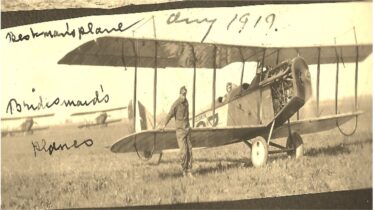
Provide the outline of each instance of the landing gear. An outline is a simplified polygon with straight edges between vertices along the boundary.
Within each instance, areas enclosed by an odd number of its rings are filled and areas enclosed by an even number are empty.
[[[271,140],[271,136],[275,122],[274,120],[272,124],[266,141],[263,137],[259,136],[254,139],[250,142],[246,141],[242,141],[251,149],[251,162],[254,167],[260,167],[266,164],[269,154],[286,153],[291,156],[297,159],[303,156],[303,141],[300,135],[296,132],[291,132],[290,122],[288,120],[288,128],[289,134],[287,139],[286,146],[278,144]],[[271,146],[272,150],[268,150]]]
[[[153,146],[152,148],[143,148],[143,150],[139,150],[136,143],[136,137],[135,140],[134,145],[133,145],[137,155],[142,161],[150,163],[152,159],[152,163],[158,165],[161,161],[163,154],[162,150],[155,150],[156,140],[156,138],[154,138]],[[159,155],[158,159],[156,163],[153,163],[153,158],[155,154],[156,154],[159,153]],[[144,145],[142,146],[144,147]]]
[[[268,156],[268,146],[265,140],[261,137],[258,137],[253,140],[252,139],[251,154],[251,161],[254,167],[260,167],[266,164]]]
[[[137,154],[139,158],[145,162],[151,162],[152,160],[152,164],[154,164],[159,165],[161,161],[163,154],[162,150],[161,152],[160,150],[159,156],[156,163],[154,163],[154,159],[153,156],[157,154],[150,151],[137,151]]]
[[[143,157],[148,160],[151,158],[152,158],[153,155],[151,151],[143,151]]]
[[[288,136],[286,146],[287,149],[289,149],[291,150],[286,153],[289,155],[297,159],[303,156],[303,141],[301,137],[297,132],[293,132],[292,134]]]

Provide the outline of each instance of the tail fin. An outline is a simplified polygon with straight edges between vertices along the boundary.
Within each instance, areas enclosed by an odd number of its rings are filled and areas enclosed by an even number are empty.
[[[143,130],[148,130],[153,129],[153,117],[151,113],[147,111],[144,105],[139,101],[138,101],[136,109],[136,114],[135,118],[136,122],[134,124],[134,112],[132,100],[129,102],[128,109],[128,117],[130,124],[130,130],[132,133],[137,132],[139,132]]]

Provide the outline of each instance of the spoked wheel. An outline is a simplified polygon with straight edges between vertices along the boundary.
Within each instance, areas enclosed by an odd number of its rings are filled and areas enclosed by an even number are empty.
[[[260,167],[266,164],[268,156],[268,146],[266,142],[263,138],[259,137],[258,137],[253,140],[252,139],[251,157],[251,161],[254,167]]]
[[[292,151],[288,151],[287,154],[297,159],[303,156],[303,141],[301,137],[297,132],[293,132],[290,136],[288,136],[287,140],[287,144],[286,145],[287,149],[292,149]]]

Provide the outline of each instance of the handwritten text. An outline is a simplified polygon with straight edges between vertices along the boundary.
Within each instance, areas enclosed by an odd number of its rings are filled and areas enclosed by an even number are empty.
[[[74,106],[72,107],[87,106],[94,106],[97,104],[104,103],[102,102],[108,103],[110,98],[108,94],[101,96],[98,90],[95,91],[95,96],[91,99],[87,100],[75,99],[77,100],[67,99],[60,99],[60,97],[57,97],[52,100],[44,101],[42,96],[39,96],[39,102],[36,104],[31,103],[24,100],[21,104],[17,99],[13,98],[10,99],[7,105],[6,112],[7,113],[13,114],[15,112],[21,113],[23,111],[35,111],[43,109],[48,109],[56,105],[58,105],[67,107]],[[100,85],[101,91],[101,93],[104,93],[104,89],[103,89],[102,85]],[[35,92],[35,89],[33,87],[32,92]]]
[[[69,150],[72,148],[78,149],[80,146],[85,145],[90,148],[93,144],[93,140],[91,139],[87,139],[80,143],[77,142],[77,140],[74,140],[73,144],[71,145],[70,146],[65,143],[63,144],[58,144],[55,142],[54,142],[48,146],[47,147],[46,142],[43,138],[40,145],[38,141],[32,141],[33,150],[34,152],[34,156],[36,157],[37,152],[48,152],[50,156],[51,155],[52,155],[54,151],[59,151]]]
[[[66,23],[65,31],[62,32],[57,30],[37,31],[31,27],[30,29],[30,33],[22,34],[21,33],[17,34],[10,32],[7,33],[5,38],[9,40],[9,42],[16,42],[27,41],[31,39],[42,38],[49,38],[66,37],[79,38],[79,41],[84,35],[91,34],[105,34],[103,33],[109,34],[113,32],[122,32],[126,31],[134,26],[139,23],[143,19],[140,19],[126,26],[120,21],[116,26],[111,28],[107,28],[96,26],[91,22],[87,23],[87,26],[80,26],[76,28],[70,28],[69,23]]]

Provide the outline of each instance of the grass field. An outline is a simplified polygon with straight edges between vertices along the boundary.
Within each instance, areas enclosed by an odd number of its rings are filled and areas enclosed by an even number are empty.
[[[359,128],[353,137],[344,137],[337,129],[316,134],[303,136],[305,153],[301,159],[296,160],[281,154],[270,157],[266,166],[259,168],[252,167],[249,158],[249,149],[243,143],[210,149],[194,151],[194,173],[196,178],[192,180],[181,176],[177,153],[166,153],[158,167],[154,162],[146,163],[140,161],[135,154],[113,154],[106,147],[128,132],[120,123],[105,128],[80,130],[73,127],[56,127],[27,136],[15,136],[3,138],[1,143],[2,149],[2,173],[1,177],[2,189],[1,209],[21,209],[85,207],[98,207],[167,204],[191,202],[218,201],[257,198],[364,188],[372,187],[372,122],[371,99],[367,98],[360,106],[366,113],[359,118]],[[78,150],[73,148],[67,151],[56,151],[51,155],[40,151],[35,158],[31,141],[40,141],[44,138],[48,144],[54,142],[72,144],[75,139],[79,142],[91,137],[94,142],[92,147],[81,146]],[[342,127],[347,130],[351,130],[354,123],[350,122]]]

